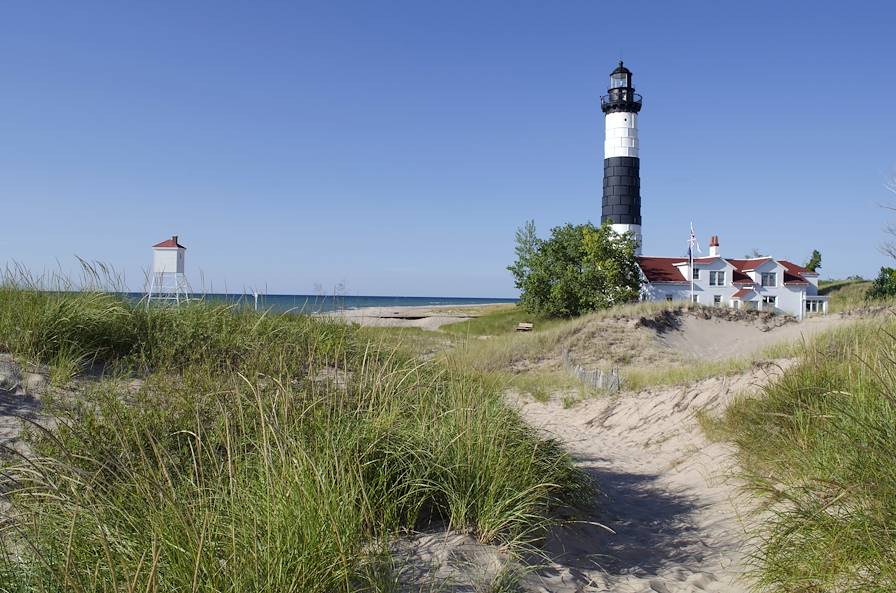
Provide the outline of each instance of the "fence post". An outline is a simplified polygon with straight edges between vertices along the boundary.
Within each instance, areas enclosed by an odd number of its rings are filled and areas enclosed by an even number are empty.
[[[591,371],[588,371],[581,366],[574,363],[567,349],[561,352],[561,359],[565,369],[569,372],[580,382],[594,389],[607,391],[611,393],[615,393],[621,389],[621,379],[617,368],[611,369],[608,373],[599,369]]]

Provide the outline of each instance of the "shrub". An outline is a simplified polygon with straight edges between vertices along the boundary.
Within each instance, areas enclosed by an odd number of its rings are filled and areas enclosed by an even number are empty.
[[[880,300],[888,298],[896,297],[896,269],[886,267],[882,267],[878,276],[872,283],[866,295],[867,300]]]
[[[537,239],[531,222],[517,232],[517,261],[508,268],[514,276],[517,288],[521,289],[520,306],[530,313],[553,317],[569,317],[603,309],[637,299],[640,283],[640,273],[635,255],[637,243],[629,232],[621,236],[615,233],[608,222],[597,228],[590,224],[557,227],[551,230],[551,237],[546,240]]]

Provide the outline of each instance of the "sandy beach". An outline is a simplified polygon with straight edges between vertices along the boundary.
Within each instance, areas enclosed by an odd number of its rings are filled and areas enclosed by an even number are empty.
[[[467,305],[377,307],[369,307],[328,312],[321,314],[324,316],[339,319],[366,327],[390,327],[399,328],[406,327],[410,328],[414,327],[432,331],[436,331],[443,326],[468,320],[504,308],[512,307],[512,304],[471,304]]]

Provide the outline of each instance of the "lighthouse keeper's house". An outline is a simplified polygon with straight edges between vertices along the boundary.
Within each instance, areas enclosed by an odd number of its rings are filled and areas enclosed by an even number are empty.
[[[659,301],[692,301],[703,305],[782,312],[802,319],[813,314],[827,314],[829,297],[818,295],[818,274],[786,260],[767,257],[748,259],[729,259],[720,257],[718,236],[713,236],[710,245],[710,256],[693,260],[693,268],[688,258],[652,257],[638,257],[643,282],[641,294],[642,300]]]

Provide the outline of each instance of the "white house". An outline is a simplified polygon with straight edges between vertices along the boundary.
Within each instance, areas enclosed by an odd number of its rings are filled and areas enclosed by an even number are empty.
[[[653,257],[637,257],[643,278],[641,300],[692,301],[701,305],[777,311],[787,313],[801,319],[810,315],[827,313],[828,297],[818,295],[818,274],[810,271],[789,261],[766,257],[750,259],[729,259],[720,257],[718,236],[714,236],[710,243],[710,256],[693,260],[693,268],[687,258]]]

